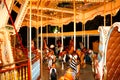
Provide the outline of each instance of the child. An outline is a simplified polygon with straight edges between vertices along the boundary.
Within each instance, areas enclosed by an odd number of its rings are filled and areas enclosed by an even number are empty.
[[[51,80],[57,80],[57,75],[55,66],[55,62],[54,64],[53,62],[52,67],[50,70],[50,74]]]

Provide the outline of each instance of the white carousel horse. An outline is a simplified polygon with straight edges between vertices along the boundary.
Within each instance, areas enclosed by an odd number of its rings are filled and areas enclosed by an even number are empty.
[[[0,56],[1,60],[1,63],[4,65],[11,63],[15,62],[14,61],[12,54],[12,50],[10,42],[10,38],[9,34],[7,30],[5,30],[5,26],[8,21],[9,17],[8,12],[6,8],[5,3],[6,3],[8,9],[11,10],[13,10],[11,8],[14,2],[14,0],[1,0],[0,7],[0,24],[1,22],[0,27],[0,47],[1,51],[0,49],[1,53],[0,51],[1,58]],[[14,66],[13,64],[12,67]]]
[[[1,40],[0,44],[0,48],[1,50],[0,55],[2,55],[1,59],[3,63],[3,65],[6,65],[14,62],[12,51],[10,39],[9,33],[4,29],[2,29],[4,28],[0,29],[0,42]],[[14,65],[10,66],[12,67],[16,66]]]
[[[101,28],[100,26],[98,30],[100,33],[100,39],[99,48],[99,52],[97,56],[97,59],[96,59],[95,60],[95,75],[96,73],[95,78],[98,79],[102,80],[104,65],[104,59],[105,55],[104,51],[105,45],[107,39],[107,35],[110,28],[111,27],[105,27],[101,26]],[[95,55],[95,59],[96,57]]]
[[[100,42],[99,47],[98,62],[96,67],[97,71],[97,77],[101,80],[119,80],[120,78],[120,54],[119,55],[120,49],[120,45],[119,47],[120,39],[120,22],[115,22],[117,23],[114,23],[112,27],[101,27],[99,28],[100,32]]]
[[[112,27],[111,27],[109,32],[108,35],[105,47],[105,56],[104,59],[105,57],[104,64],[105,68],[104,71],[106,71],[103,77],[105,78],[103,79],[110,80],[120,80],[120,22],[115,22],[117,23],[114,23]]]

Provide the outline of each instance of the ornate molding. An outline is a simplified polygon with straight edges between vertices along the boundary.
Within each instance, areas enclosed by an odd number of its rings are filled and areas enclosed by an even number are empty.
[[[120,32],[120,22],[115,22],[113,25],[113,27],[117,27],[116,26],[118,27],[118,32]]]
[[[18,32],[20,28],[23,20],[26,14],[27,10],[27,6],[29,1],[27,0],[26,0],[24,4],[22,6],[20,10],[20,13],[19,13],[15,22],[15,25],[17,29]]]

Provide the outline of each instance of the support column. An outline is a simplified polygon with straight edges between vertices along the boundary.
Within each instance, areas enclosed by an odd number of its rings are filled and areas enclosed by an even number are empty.
[[[43,60],[42,49],[43,43],[42,30],[42,6],[43,8],[42,4],[42,0],[40,4],[41,8],[41,14],[40,12],[41,18],[40,17],[41,24],[40,22],[41,26],[40,25],[41,29],[41,36],[40,34],[41,38],[41,44],[40,49],[41,47],[40,51],[41,49],[41,54],[40,52],[41,56],[41,65],[40,63],[41,69],[40,68],[41,73],[40,71],[41,76],[41,80],[43,80]]]
[[[76,49],[76,11],[75,4],[75,0],[74,1],[73,3],[74,7],[74,52]]]
[[[30,0],[30,19],[29,23],[30,21],[29,26],[30,26],[29,31],[30,29],[29,35],[29,39],[28,37],[29,43],[29,53],[27,54],[29,54],[28,67],[28,76],[29,74],[28,79],[31,80],[32,78],[32,71],[31,73],[32,69],[32,65],[31,58],[32,60],[31,55],[32,57],[31,52],[32,54],[31,47],[31,26],[32,22],[31,24],[32,16],[32,1]]]
[[[87,49],[89,49],[89,35],[87,35]]]

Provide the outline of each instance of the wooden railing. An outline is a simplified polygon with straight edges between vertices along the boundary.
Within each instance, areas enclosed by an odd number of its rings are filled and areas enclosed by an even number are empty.
[[[27,58],[26,60],[19,61],[14,63],[1,66],[0,73],[0,80],[28,80],[28,74],[27,76],[28,72],[28,67],[27,60],[28,62]],[[13,65],[15,65],[15,67],[10,67]]]
[[[28,68],[28,59],[19,61],[11,64],[5,65],[0,66],[0,80],[30,80],[27,78],[31,77],[32,79],[33,80],[37,80],[38,78],[39,76],[40,78],[40,59],[38,58],[36,58],[32,60],[32,68],[31,72]],[[30,71],[32,74],[31,76],[27,75],[29,74]],[[15,65],[15,67],[10,67],[13,65]]]

